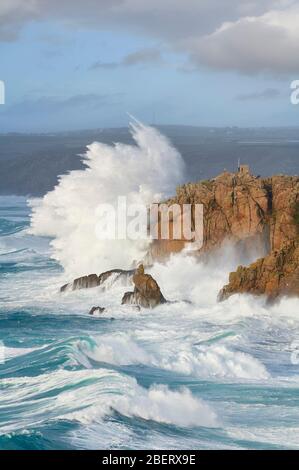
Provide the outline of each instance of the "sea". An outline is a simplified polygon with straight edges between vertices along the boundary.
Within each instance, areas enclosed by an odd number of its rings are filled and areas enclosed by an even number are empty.
[[[96,202],[109,200],[122,193],[132,200],[147,200],[170,191],[178,181],[183,170],[178,152],[155,130],[138,125],[132,130],[136,146],[93,143],[87,150],[84,169],[64,175],[55,189],[42,198],[0,196],[0,449],[299,449],[299,299],[285,298],[270,306],[264,298],[236,295],[223,302],[217,302],[217,294],[239,261],[233,247],[226,245],[207,261],[203,262],[185,252],[173,255],[164,263],[155,263],[147,270],[157,281],[168,303],[149,310],[120,305],[123,293],[132,288],[129,279],[121,282],[113,278],[101,287],[60,293],[60,286],[77,276],[117,267],[125,268],[147,248],[134,241],[100,240],[96,224]],[[106,307],[102,314],[88,315],[92,306]],[[161,171],[151,173],[151,166]]]

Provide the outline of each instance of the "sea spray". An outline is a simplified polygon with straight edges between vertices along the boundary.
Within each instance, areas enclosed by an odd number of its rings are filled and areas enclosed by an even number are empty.
[[[98,204],[114,204],[119,196],[125,196],[128,204],[148,204],[161,201],[175,192],[176,185],[184,181],[184,165],[182,157],[169,141],[154,128],[137,123],[131,124],[131,130],[135,145],[116,144],[112,146],[96,142],[88,146],[84,159],[85,169],[72,171],[68,174],[60,177],[58,185],[41,199],[30,200],[32,211],[30,232],[35,235],[52,237],[53,257],[62,265],[68,275],[73,276],[94,272],[98,273],[113,268],[128,268],[134,260],[140,260],[145,254],[148,248],[149,241],[115,240],[100,240],[96,232]]]

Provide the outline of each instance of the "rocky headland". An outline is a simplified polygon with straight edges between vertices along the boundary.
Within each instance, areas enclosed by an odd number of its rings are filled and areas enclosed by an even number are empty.
[[[169,205],[174,204],[203,204],[204,211],[203,226],[203,247],[194,254],[200,256],[209,255],[228,242],[243,253],[255,247],[263,256],[247,266],[236,267],[236,271],[229,274],[228,284],[221,289],[218,299],[223,300],[236,293],[250,293],[256,295],[266,295],[271,301],[283,295],[299,296],[299,177],[281,175],[264,178],[252,175],[247,165],[241,165],[236,173],[224,172],[214,179],[186,184],[177,188],[176,196],[165,202]],[[92,287],[104,285],[111,276],[129,279],[134,286],[134,290],[125,294],[121,303],[138,305],[144,307],[153,307],[165,301],[157,283],[150,275],[144,274],[143,267],[136,271],[112,270],[99,275],[94,274],[77,279],[61,288],[61,291]],[[147,258],[153,261],[164,261],[173,253],[181,251],[186,245],[186,241],[182,239],[170,240],[158,239],[153,241]],[[173,222],[170,217],[169,230],[172,234]]]
[[[223,300],[236,293],[249,293],[257,295],[265,294],[269,299],[274,299],[282,295],[299,296],[299,177],[282,175],[262,178],[251,174],[248,166],[242,165],[236,173],[225,172],[213,179],[196,183],[190,183],[177,188],[177,196],[168,201],[169,204],[203,204],[204,208],[203,233],[203,246],[198,254],[211,253],[228,241],[236,248],[244,252],[254,246],[265,255],[248,266],[240,266],[230,274],[228,283],[219,294],[219,300]],[[180,251],[186,244],[184,240],[156,240],[153,244],[151,250],[152,259],[166,259],[170,253]]]

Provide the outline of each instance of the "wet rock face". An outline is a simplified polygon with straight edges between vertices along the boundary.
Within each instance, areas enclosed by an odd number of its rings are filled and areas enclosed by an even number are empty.
[[[261,178],[251,175],[249,169],[245,167],[245,171],[234,173],[225,172],[212,180],[186,184],[178,188],[176,197],[166,202],[170,204],[204,204],[203,248],[196,253],[210,253],[228,240],[243,252],[254,247],[267,255],[248,266],[239,266],[237,270],[230,275],[229,282],[220,292],[219,299],[224,299],[235,293],[246,292],[258,295],[265,294],[270,298],[275,298],[285,293],[289,295],[298,295],[299,198],[299,176],[275,176],[267,178]],[[126,271],[118,269],[105,272],[100,275],[94,274],[81,277],[62,287],[60,291],[73,290],[101,286],[106,287],[110,282],[123,279],[124,283],[134,282],[134,291],[125,293],[122,303],[149,307],[153,307],[165,301],[156,281],[141,268],[137,270]],[[172,253],[181,251],[185,246],[186,240],[168,240],[158,239],[153,242],[148,256],[150,261],[165,260]],[[169,232],[173,233],[173,221],[169,220]]]
[[[270,238],[271,250],[280,250],[285,245],[292,242],[297,239],[297,244],[298,242],[299,228],[295,212],[297,204],[299,204],[299,177],[279,176],[274,176],[268,180],[270,185],[272,197],[272,203],[270,219]]]
[[[122,304],[138,305],[138,306],[146,308],[153,308],[157,306],[166,302],[166,301],[157,283],[150,274],[144,274],[144,269],[143,265],[140,265],[133,277],[133,282],[135,287],[133,292],[126,292],[122,299]]]
[[[132,278],[136,270],[127,270],[115,269],[113,270],[107,271],[99,275],[95,274],[91,274],[86,276],[79,277],[72,282],[65,285],[61,287],[60,291],[63,292],[70,290],[75,290],[82,289],[91,288],[99,286],[104,286],[106,282],[113,279],[114,282],[121,281],[128,283]]]
[[[104,307],[94,306],[94,308],[93,306],[89,312],[90,315],[94,315],[101,314],[105,311],[105,308]]]
[[[283,294],[298,295],[299,286],[298,277],[299,215],[299,176],[275,176],[267,178],[261,178],[252,176],[248,168],[235,174],[226,172],[212,180],[187,184],[178,188],[176,197],[168,201],[168,204],[196,204],[201,203],[204,207],[203,246],[198,254],[208,253],[221,246],[224,241],[230,241],[236,248],[240,247],[248,249],[254,246],[265,253],[264,257],[247,267],[241,266],[230,276],[228,285],[223,288],[219,295],[219,299],[224,299],[235,293],[244,292],[252,293],[257,295],[264,294],[271,298],[275,298]],[[180,251],[185,245],[184,241],[155,240],[152,246],[150,255],[152,259],[164,260],[173,252]]]
[[[268,250],[280,249],[285,242],[293,240],[296,234],[296,228],[293,222],[293,207],[299,196],[299,176],[275,176],[268,178],[260,178],[252,175],[248,172],[242,173],[231,173],[225,172],[214,179],[195,183],[189,183],[177,188],[177,196],[167,202],[170,204],[203,204],[204,209],[203,244],[203,251],[208,251],[220,246],[224,240],[229,240],[233,243],[238,243],[243,240],[260,240]],[[164,258],[170,254],[181,250],[185,244],[185,240],[156,240],[153,245],[151,254],[154,260]]]
[[[239,266],[236,272],[230,273],[229,282],[219,293],[219,300],[224,300],[236,293],[248,293],[256,295],[260,295],[265,294],[269,300],[274,300],[283,295],[295,296],[299,296],[299,244],[294,242],[285,245],[281,250],[271,252],[269,255],[256,261],[247,267]]]
[[[298,216],[299,198],[299,177],[275,176],[264,181],[270,193],[268,222],[269,226],[269,243],[270,247],[269,254],[263,258],[259,259],[247,267],[239,266],[236,271],[231,273],[229,277],[229,283],[223,288],[219,294],[219,299],[223,300],[236,293],[250,293],[256,295],[266,295],[269,300],[273,300],[283,295],[294,296],[299,296],[299,220]]]
[[[97,275],[95,274],[89,274],[91,275],[81,277],[74,280],[73,283],[72,290],[75,290],[89,288],[95,287],[99,285],[99,279]]]
[[[203,230],[203,244],[202,251],[209,251],[220,246],[226,240],[236,243],[248,239],[255,239],[265,246],[268,237],[269,192],[262,179],[252,175],[248,172],[242,173],[232,173],[224,172],[215,179],[194,183],[189,183],[177,188],[177,196],[167,202],[173,204],[203,204],[204,211]],[[152,259],[164,260],[171,253],[179,251],[185,247],[185,240],[156,240],[151,249]]]

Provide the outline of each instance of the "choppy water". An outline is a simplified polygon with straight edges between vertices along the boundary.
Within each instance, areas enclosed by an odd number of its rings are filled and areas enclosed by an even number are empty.
[[[104,292],[98,289],[60,294],[57,289],[67,280],[58,264],[50,259],[49,240],[31,236],[26,233],[29,222],[26,201],[19,198],[0,198],[0,339],[3,343],[3,360],[0,366],[0,449],[165,448],[191,449],[220,448],[299,448],[299,365],[291,363],[292,342],[299,338],[299,300],[288,299],[273,307],[266,307],[263,300],[237,296],[219,305],[215,299],[218,290],[226,280],[230,262],[220,259],[208,266],[197,264],[190,257],[176,256],[165,266],[156,265],[152,270],[165,296],[179,302],[148,311],[137,312],[127,307],[120,307],[120,299],[127,286],[113,285]],[[87,312],[94,305],[107,306],[106,312],[99,318],[90,317]]]

